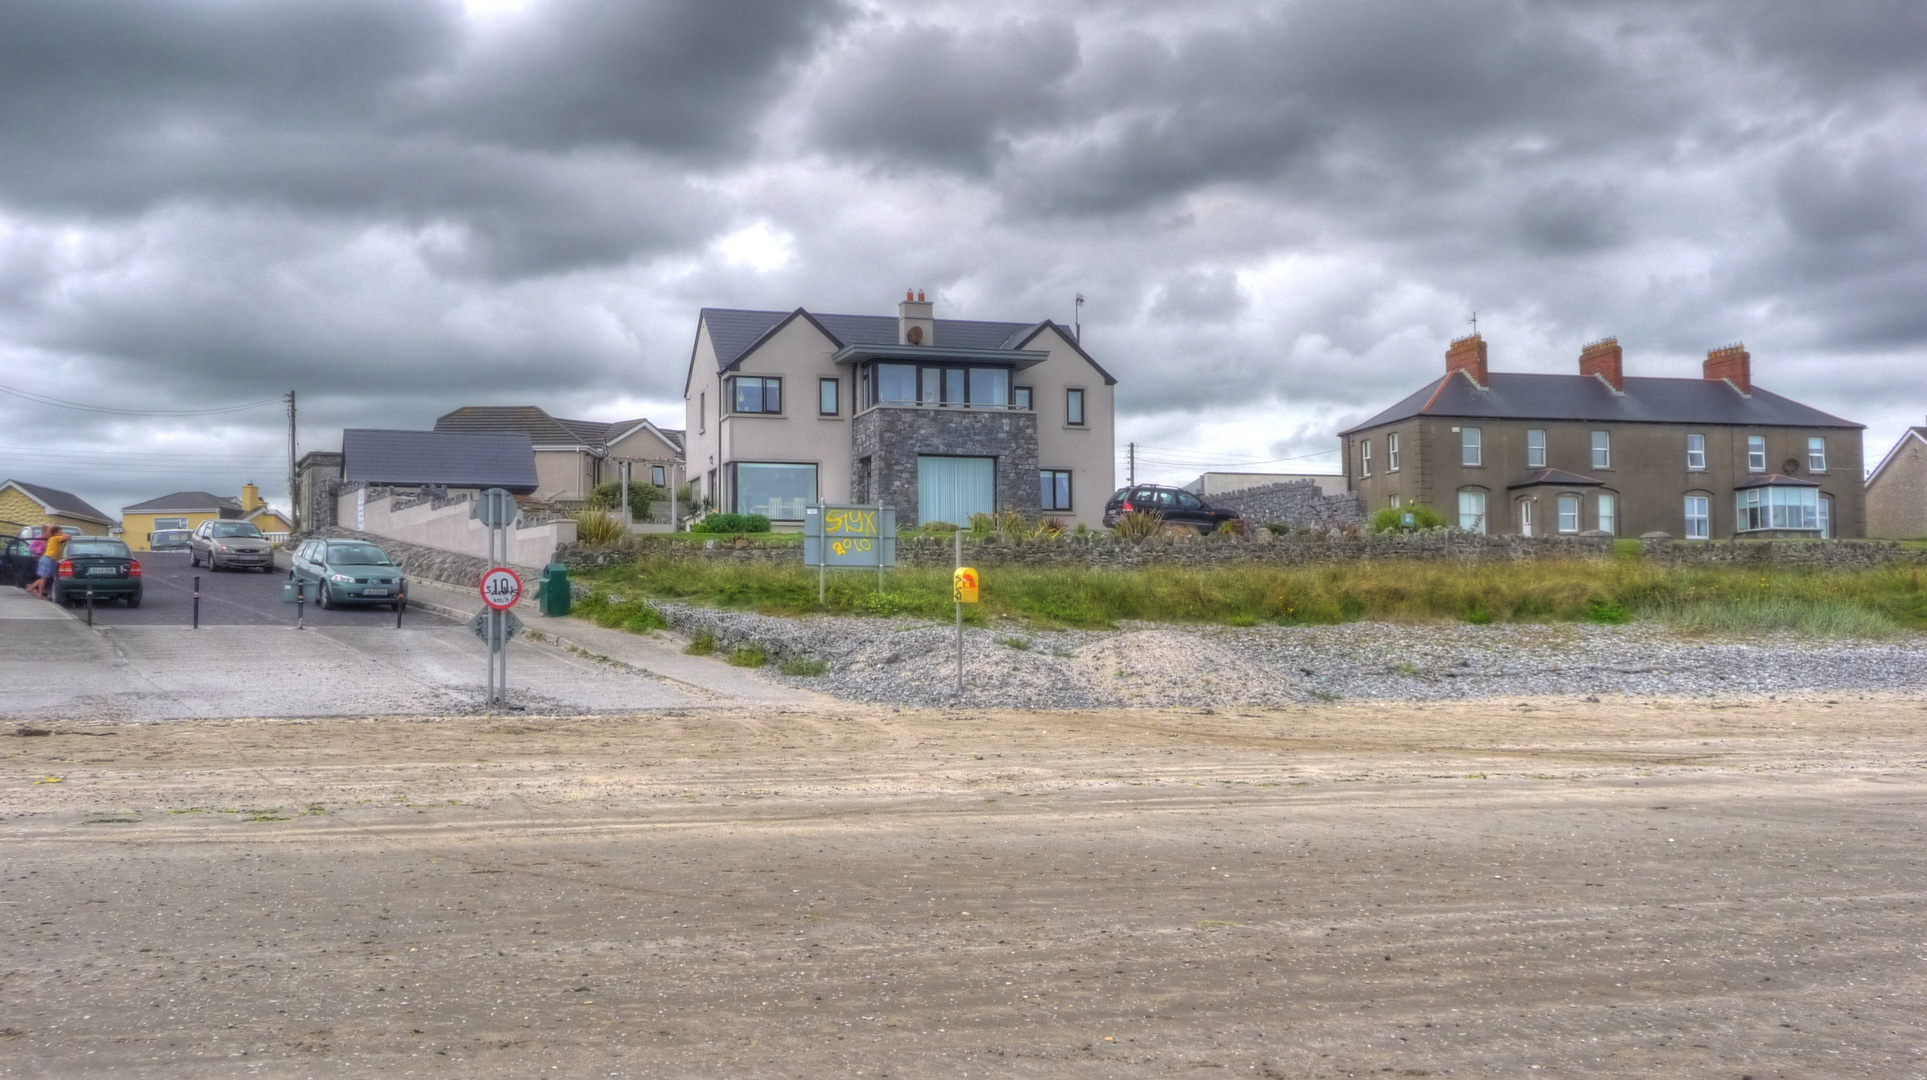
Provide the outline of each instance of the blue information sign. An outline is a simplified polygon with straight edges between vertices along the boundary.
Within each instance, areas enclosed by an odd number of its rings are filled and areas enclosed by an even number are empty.
[[[804,564],[811,567],[870,569],[895,567],[896,529],[894,507],[823,504],[805,507],[804,520]]]

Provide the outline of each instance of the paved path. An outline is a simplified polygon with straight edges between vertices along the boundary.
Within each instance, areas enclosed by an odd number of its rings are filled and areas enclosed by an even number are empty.
[[[281,561],[276,572],[234,571],[215,572],[205,567],[193,568],[185,552],[139,552],[144,582],[142,607],[133,610],[119,604],[105,604],[95,607],[95,624],[111,626],[148,625],[186,627],[193,622],[193,597],[197,580],[201,595],[200,622],[203,626],[243,625],[264,626],[293,626],[297,620],[297,605],[282,601],[282,587],[287,579],[285,554],[278,553]],[[311,602],[300,606],[299,617],[309,626],[393,626],[395,614],[381,606],[353,606],[324,611]],[[442,620],[437,614],[423,614],[432,624]],[[413,620],[405,614],[404,625]]]

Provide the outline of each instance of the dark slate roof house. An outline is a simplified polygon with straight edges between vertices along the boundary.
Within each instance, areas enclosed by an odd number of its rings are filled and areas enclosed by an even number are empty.
[[[1341,431],[1347,483],[1371,512],[1421,504],[1437,508],[1462,529],[1535,536],[1600,532],[1624,538],[1659,532],[1678,538],[1859,536],[1866,527],[1860,425],[1753,384],[1749,352],[1737,344],[1708,352],[1700,378],[1626,377],[1621,346],[1611,337],[1585,346],[1573,374],[1489,371],[1486,342],[1477,334],[1452,342],[1443,374],[1357,426]]]
[[[342,479],[348,482],[404,486],[437,485],[458,488],[502,487],[516,494],[533,494],[538,486],[533,449],[528,436],[516,434],[478,434],[370,429],[345,429],[342,437]]]

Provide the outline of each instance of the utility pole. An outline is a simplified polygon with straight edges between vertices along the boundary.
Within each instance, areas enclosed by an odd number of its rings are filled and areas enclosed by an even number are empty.
[[[289,423],[288,436],[288,452],[290,512],[291,525],[295,530],[300,531],[303,516],[298,501],[296,486],[297,472],[297,410],[296,391],[291,389],[286,396]]]
[[[1127,483],[1135,485],[1135,443],[1131,441],[1128,445],[1129,461]]]

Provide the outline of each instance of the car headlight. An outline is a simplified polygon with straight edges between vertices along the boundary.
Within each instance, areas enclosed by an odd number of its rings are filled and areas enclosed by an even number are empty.
[[[331,574],[329,580],[338,583],[351,583],[355,580],[349,575],[337,573]]]
[[[222,553],[231,553],[232,549],[226,545],[217,545],[218,551]]]

